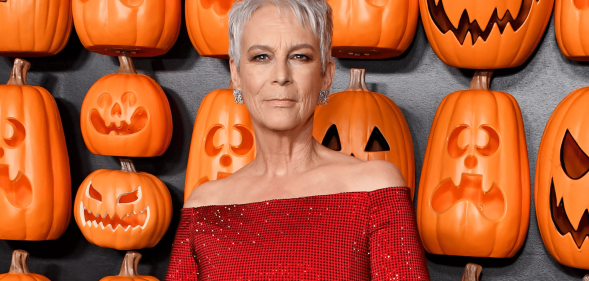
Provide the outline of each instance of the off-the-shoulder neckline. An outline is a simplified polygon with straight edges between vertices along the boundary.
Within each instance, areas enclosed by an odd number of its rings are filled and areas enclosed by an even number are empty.
[[[252,205],[274,202],[282,202],[291,200],[295,200],[310,199],[324,197],[341,195],[358,194],[370,194],[370,193],[386,191],[398,188],[404,188],[410,190],[409,187],[403,186],[392,186],[368,191],[354,191],[342,192],[327,194],[312,195],[299,197],[284,198],[272,199],[261,201],[252,202],[246,203],[232,204],[210,205],[206,205],[195,207],[183,207],[182,210],[194,210],[202,208],[219,207],[230,207],[228,206],[234,207]]]

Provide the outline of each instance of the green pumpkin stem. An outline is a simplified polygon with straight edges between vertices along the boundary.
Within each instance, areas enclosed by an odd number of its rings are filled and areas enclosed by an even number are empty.
[[[468,263],[465,267],[465,269],[461,279],[461,281],[479,281],[480,275],[482,270],[482,266],[472,263]]]
[[[490,90],[490,85],[492,77],[494,70],[476,70],[473,78],[470,85],[469,89],[472,90]]]
[[[345,91],[359,90],[368,91],[369,91],[365,83],[365,69],[352,68],[350,71],[350,83],[348,87]]]
[[[119,276],[130,277],[135,277],[139,276],[138,273],[138,264],[141,258],[141,254],[135,251],[127,251],[127,252],[124,258],[120,271]]]
[[[117,72],[117,74],[137,74],[137,72],[132,60],[129,52],[127,51],[121,51],[121,53],[118,57],[120,64],[120,66]]]
[[[28,61],[22,59],[16,58],[15,60],[9,80],[7,84],[10,85],[19,85],[23,86],[28,84],[26,82],[27,78],[27,73],[31,65]]]
[[[14,250],[12,254],[12,258],[9,273],[15,273],[28,274],[30,273],[27,266],[28,255],[29,255],[27,251],[21,250]]]
[[[121,167],[123,172],[130,172],[137,173],[137,171],[134,166],[133,162],[131,158],[123,157],[118,157],[119,161],[120,161]]]

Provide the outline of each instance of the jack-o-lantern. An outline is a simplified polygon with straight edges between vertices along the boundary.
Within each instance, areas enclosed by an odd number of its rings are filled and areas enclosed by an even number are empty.
[[[164,154],[170,143],[173,129],[171,111],[167,98],[161,87],[151,78],[145,75],[137,74],[130,57],[127,53],[123,53],[119,58],[121,64],[117,73],[105,76],[98,80],[89,90],[83,102],[81,112],[81,124],[82,134],[86,145],[92,153],[96,154],[113,156],[144,157],[158,156]]]
[[[105,55],[117,56],[123,51],[129,51],[133,57],[149,57],[162,55],[168,52],[176,41],[180,30],[181,20],[181,0],[72,0],[72,5],[74,24],[79,38],[83,45],[90,51]]]
[[[195,122],[191,143],[185,183],[184,199],[186,200],[194,189],[201,184],[210,181],[227,177],[253,160],[255,156],[255,145],[254,132],[249,113],[245,105],[236,104],[232,93],[231,84],[229,89],[220,89],[207,94],[200,105]]]
[[[201,56],[220,58],[224,59],[228,58],[229,41],[228,30],[228,13],[235,0],[186,0],[186,21],[187,29],[193,45]]]
[[[167,231],[172,215],[172,205],[170,193],[164,183],[154,176],[144,172],[137,172],[130,159],[121,158],[122,171],[102,169],[93,172],[86,178],[79,188],[74,203],[74,215],[76,222],[82,233],[89,242],[101,247],[125,250],[147,248],[155,246]]]
[[[441,60],[448,65],[453,67],[477,69],[493,69],[517,67],[525,62],[532,53],[541,39],[550,17],[555,0],[419,0],[423,25],[432,48]]]
[[[556,0],[555,9],[555,28],[557,41],[561,51],[567,58],[582,61],[589,61],[589,39],[586,35],[589,30],[588,26],[589,20],[589,1],[583,0]]]
[[[125,256],[121,267],[119,275],[115,276],[108,276],[101,279],[100,281],[158,281],[160,280],[152,276],[138,275],[138,264],[141,258],[141,254],[137,252],[133,251],[128,251]]]
[[[9,272],[4,274],[0,274],[0,281],[50,281],[47,277],[34,273],[30,273],[27,266],[28,256],[28,252],[21,250],[14,250],[12,254],[11,266]]]
[[[363,58],[376,59],[393,57],[402,54],[412,42],[415,33],[419,12],[419,5],[417,1],[412,0],[327,0],[333,10],[333,32],[332,55],[341,58]]]
[[[538,224],[543,241],[548,251],[558,262],[571,267],[589,269],[589,242],[585,241],[589,233],[589,202],[585,199],[589,191],[589,176],[586,175],[589,170],[589,136],[585,133],[589,125],[589,118],[586,113],[586,105],[589,101],[589,87],[584,87],[576,90],[567,96],[557,107],[552,114],[546,126],[539,149],[537,161],[535,184],[535,205]]]
[[[438,108],[431,128],[421,176],[417,206],[417,223],[424,247],[429,253],[449,255],[502,258],[514,256],[523,244],[529,224],[530,192],[529,166],[523,122],[520,109],[515,99],[507,93],[489,90],[491,71],[476,72],[469,90],[455,92],[445,97]]]
[[[377,159],[386,160],[395,164],[401,171],[411,191],[411,195],[413,199],[414,181],[414,154],[411,136],[408,125],[399,107],[389,98],[382,94],[369,91],[365,84],[365,69],[351,69],[350,85],[346,90],[330,95],[328,105],[316,106],[313,128],[313,136],[326,147],[365,160],[372,160]]]
[[[69,163],[63,130],[57,105],[51,94],[41,87],[26,85],[26,77],[30,64],[24,60],[16,59],[8,85],[0,85],[0,239],[13,240],[51,240],[59,238],[68,226],[71,212],[71,189]]]
[[[66,45],[70,35],[72,25],[71,0],[42,0],[30,1],[8,0],[0,0],[0,35],[0,56],[21,57],[34,57],[55,55],[61,51]]]

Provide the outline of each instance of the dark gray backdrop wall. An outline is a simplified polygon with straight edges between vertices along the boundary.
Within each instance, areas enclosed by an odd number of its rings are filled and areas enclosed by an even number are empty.
[[[178,41],[168,54],[159,57],[134,59],[138,72],[152,77],[162,86],[169,100],[173,116],[174,131],[171,145],[162,157],[134,158],[137,169],[153,174],[165,182],[172,195],[174,214],[170,229],[158,245],[151,249],[139,250],[143,255],[139,269],[140,273],[155,276],[164,281],[172,243],[183,203],[183,189],[192,129],[199,105],[204,96],[212,90],[228,87],[230,78],[227,60],[200,57],[191,44],[184,23]],[[474,71],[451,68],[442,63],[431,50],[420,21],[414,41],[407,52],[398,58],[382,60],[352,60],[336,59],[337,69],[332,92],[344,90],[348,85],[350,67],[367,69],[366,81],[370,90],[385,94],[394,100],[403,111],[412,133],[416,164],[416,178],[418,182],[430,128],[437,107],[444,96],[457,90],[467,89]],[[29,84],[45,87],[56,99],[63,123],[70,161],[72,181],[72,200],[83,179],[93,171],[101,168],[120,169],[118,162],[114,157],[92,155],[84,145],[79,122],[81,105],[88,88],[102,76],[116,72],[119,63],[116,58],[90,53],[82,45],[73,31],[68,45],[61,53],[53,57],[29,59],[32,64],[28,80]],[[514,69],[496,71],[491,89],[511,93],[520,104],[525,125],[532,180],[533,185],[537,151],[545,125],[556,105],[569,93],[575,89],[589,85],[589,64],[570,61],[561,55],[556,42],[552,20],[537,50],[524,66]],[[42,274],[53,280],[98,280],[104,276],[117,274],[125,252],[97,247],[86,241],[76,225],[72,215],[68,229],[60,239],[53,241],[30,242],[24,241],[0,241],[0,272],[8,272],[11,253],[14,249],[24,249],[31,254],[29,265],[30,271]],[[482,259],[427,255],[432,280],[459,280],[466,262],[476,262],[484,266],[482,278],[486,281],[497,280],[580,280],[587,271],[562,266],[549,256],[543,245],[537,226],[532,196],[532,206],[528,234],[523,248],[512,259]],[[0,79],[8,80],[13,60],[8,58],[0,58]]]

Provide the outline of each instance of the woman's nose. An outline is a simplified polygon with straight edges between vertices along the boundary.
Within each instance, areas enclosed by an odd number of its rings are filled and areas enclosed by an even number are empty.
[[[273,80],[273,84],[284,85],[288,84],[292,82],[291,72],[287,61],[277,61],[273,70],[273,74],[274,76]]]

